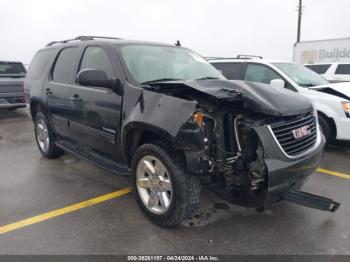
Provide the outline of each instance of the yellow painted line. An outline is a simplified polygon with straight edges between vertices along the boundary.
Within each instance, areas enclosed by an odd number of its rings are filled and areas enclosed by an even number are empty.
[[[29,218],[10,224],[0,227],[0,235],[8,232],[12,231],[34,224],[66,214],[72,212],[103,202],[122,196],[131,192],[131,186],[123,189],[113,192],[97,197],[75,204],[45,213]]]
[[[331,175],[339,177],[346,179],[349,179],[350,181],[350,175],[338,172],[325,169],[321,168],[319,168],[315,171],[329,175]]]

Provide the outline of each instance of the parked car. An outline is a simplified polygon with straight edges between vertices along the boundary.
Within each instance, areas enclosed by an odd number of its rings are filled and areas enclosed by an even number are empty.
[[[319,74],[329,81],[330,82],[350,82],[350,63],[316,63],[314,64],[305,64],[304,66],[310,69]]]
[[[178,224],[193,213],[199,203],[201,185],[200,180],[206,180],[219,195],[238,204],[263,210],[282,200],[286,200],[324,210],[335,211],[340,204],[331,200],[299,191],[306,178],[317,168],[323,152],[324,140],[319,131],[316,114],[312,105],[307,98],[285,89],[270,89],[261,84],[227,80],[201,56],[189,49],[172,45],[84,36],[69,40],[54,42],[36,53],[26,78],[26,99],[34,124],[35,135],[40,153],[47,158],[59,157],[65,151],[76,154],[112,172],[131,174],[134,193],[138,204],[151,221],[165,227]]]
[[[0,109],[4,108],[13,110],[22,107],[26,106],[24,99],[23,88],[23,83],[26,72],[26,70],[21,62],[0,61]]]
[[[311,70],[300,65],[293,63],[284,61],[272,60],[246,56],[238,56],[238,58],[231,59],[221,58],[209,58],[211,64],[219,70],[229,79],[250,81],[250,82],[270,84],[279,87],[297,92],[309,98],[314,104],[318,113],[319,124],[327,141],[335,139],[344,140],[350,140],[350,83],[330,83],[322,77]]]

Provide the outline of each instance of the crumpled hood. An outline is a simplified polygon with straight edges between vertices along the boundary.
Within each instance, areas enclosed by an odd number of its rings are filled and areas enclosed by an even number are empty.
[[[221,99],[229,101],[241,100],[242,98],[246,109],[270,115],[282,116],[286,116],[306,113],[307,112],[311,112],[313,109],[311,102],[305,97],[297,93],[284,88],[274,88],[266,84],[232,80],[199,80],[195,81],[187,81],[182,83],[202,93],[207,94],[220,100]]]
[[[340,95],[336,93],[340,93],[347,97],[350,101],[350,82],[342,82],[340,83],[330,83],[328,84],[311,87],[310,88],[310,89],[318,91],[327,91],[328,88],[329,89],[336,91],[334,92],[326,92],[333,95],[339,96]],[[329,91],[331,90],[328,90]]]

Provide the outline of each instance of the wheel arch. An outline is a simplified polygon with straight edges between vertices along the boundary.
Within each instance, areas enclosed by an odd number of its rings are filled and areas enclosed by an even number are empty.
[[[123,130],[121,140],[121,144],[122,148],[121,149],[124,160],[127,165],[130,166],[132,158],[132,156],[137,149],[142,145],[148,143],[154,142],[160,140],[167,142],[173,146],[173,138],[170,133],[165,130],[155,126],[149,124],[138,122],[134,122],[128,124]]]
[[[337,127],[335,122],[333,118],[329,116],[325,113],[320,110],[317,110],[317,114],[325,119],[330,126],[331,127],[332,135],[331,133],[332,138],[336,138],[337,136]]]
[[[46,113],[47,111],[46,105],[45,104],[42,100],[38,99],[31,99],[30,104],[30,114],[32,118],[33,122],[35,119],[35,117],[38,112],[42,112]]]

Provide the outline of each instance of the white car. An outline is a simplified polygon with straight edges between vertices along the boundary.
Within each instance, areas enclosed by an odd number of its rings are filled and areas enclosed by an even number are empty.
[[[314,64],[305,64],[306,67],[321,75],[329,81],[332,82],[343,82],[350,81],[350,63],[316,63]]]
[[[289,62],[273,60],[250,58],[252,59],[239,57],[237,58],[208,58],[208,61],[221,72],[227,78],[233,80],[242,80],[263,83],[278,86],[282,88],[286,88],[304,95],[310,99],[314,104],[318,113],[320,126],[327,140],[337,139],[342,140],[350,140],[350,83],[330,83],[325,79],[311,70],[301,65]]]

